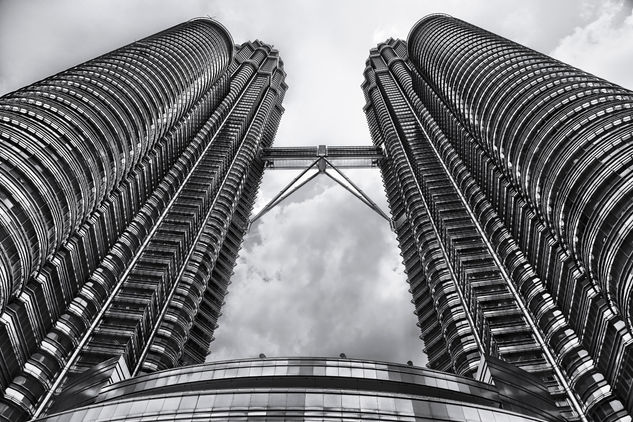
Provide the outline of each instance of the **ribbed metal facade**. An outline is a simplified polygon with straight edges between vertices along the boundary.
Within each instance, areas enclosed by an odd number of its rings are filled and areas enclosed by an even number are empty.
[[[431,367],[474,377],[484,356],[496,356],[540,377],[567,416],[603,421],[629,420],[632,409],[633,358],[631,354],[631,304],[633,232],[633,200],[631,92],[447,15],[432,15],[415,24],[407,43],[392,39],[372,50],[365,73],[366,112],[374,144],[383,148],[387,157],[380,166]]]
[[[284,68],[277,51],[259,41],[235,47],[227,31],[211,19],[194,19],[85,63],[0,98],[0,307],[0,385],[2,392],[0,419],[16,421],[41,412],[81,373],[106,362],[116,362],[113,379],[205,360],[264,167],[257,151],[271,145],[283,110],[281,103],[286,89]]]

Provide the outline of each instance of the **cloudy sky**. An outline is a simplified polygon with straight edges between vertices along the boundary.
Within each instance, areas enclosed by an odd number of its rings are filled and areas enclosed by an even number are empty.
[[[284,103],[286,109],[275,145],[368,145],[370,141],[362,109],[364,103],[360,85],[368,50],[388,37],[404,37],[418,19],[431,12],[446,12],[629,88],[633,88],[633,5],[631,1],[544,0],[524,1],[499,0],[337,1],[307,0],[260,1],[146,0],[0,0],[0,95],[194,16],[211,16],[227,26],[237,43],[256,38],[274,45],[283,57],[290,87]],[[260,352],[272,356],[316,355],[335,356],[342,352],[355,357],[425,364],[425,359],[394,235],[383,220],[326,178],[320,178],[261,219],[246,237],[214,343],[212,359],[257,356]],[[386,203],[379,175],[374,169],[348,173],[385,210]],[[294,174],[288,170],[266,173],[256,208],[262,208]]]

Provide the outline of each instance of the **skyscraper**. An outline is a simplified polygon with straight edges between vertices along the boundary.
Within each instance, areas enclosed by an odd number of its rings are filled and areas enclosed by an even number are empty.
[[[182,418],[379,418],[391,420],[561,420],[627,421],[633,409],[631,339],[633,216],[631,157],[631,92],[447,15],[430,15],[416,24],[407,42],[391,39],[371,51],[364,74],[365,111],[375,147],[271,148],[281,116],[285,74],[277,50],[257,40],[236,46],[225,28],[210,19],[194,19],[114,51],[0,98],[0,419],[10,421],[40,418],[48,421],[123,418],[147,420]],[[265,358],[204,364],[265,166],[304,167],[322,173],[337,166],[379,166],[389,200],[392,227],[397,234],[430,369],[345,358]],[[387,216],[361,191],[355,196],[388,220]]]
[[[128,45],[0,98],[0,167],[0,301],[1,413],[4,420],[21,420],[51,405],[53,395],[72,383],[79,373],[109,371],[103,383],[150,371],[204,361],[263,170],[258,150],[271,144],[283,110],[281,104],[285,90],[283,65],[276,50],[258,41],[234,47],[230,33],[211,19],[195,19]]]
[[[418,22],[409,35],[408,43],[392,39],[372,50],[365,71],[366,112],[374,144],[383,148],[386,158],[380,165],[431,368],[484,379],[486,357],[494,355],[540,377],[566,414],[596,420],[631,420],[633,371],[631,324],[631,301],[633,230],[633,199],[631,99],[632,92],[450,16],[430,15]]]

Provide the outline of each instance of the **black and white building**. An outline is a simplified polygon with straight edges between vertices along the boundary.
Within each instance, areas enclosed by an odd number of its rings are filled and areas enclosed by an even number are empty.
[[[406,41],[390,39],[371,50],[364,74],[365,112],[374,146],[271,147],[283,110],[285,72],[277,50],[259,41],[235,45],[227,30],[212,19],[196,18],[0,97],[0,420],[129,420],[322,419],[439,420],[630,421],[633,408],[633,256],[632,92],[450,16],[430,15],[417,22]],[[345,358],[265,358],[204,364],[244,234],[251,223],[296,189],[288,186],[254,218],[251,213],[264,169],[290,168],[337,173],[356,197],[391,223],[400,245],[429,368]],[[392,216],[386,214],[339,170],[354,167],[380,168]]]

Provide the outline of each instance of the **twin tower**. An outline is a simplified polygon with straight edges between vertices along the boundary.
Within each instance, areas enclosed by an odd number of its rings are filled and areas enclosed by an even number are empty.
[[[216,420],[342,419],[498,421],[533,420],[631,421],[633,401],[633,92],[625,89],[450,16],[432,14],[417,22],[406,41],[391,39],[371,50],[362,85],[375,162],[381,172],[428,360],[428,368],[345,358],[263,358],[204,364],[254,202],[283,110],[285,71],[276,49],[258,41],[235,45],[228,31],[212,19],[191,20],[0,97],[0,420]],[[319,157],[327,159],[328,149],[320,149]]]

